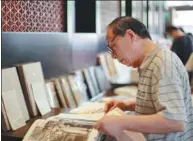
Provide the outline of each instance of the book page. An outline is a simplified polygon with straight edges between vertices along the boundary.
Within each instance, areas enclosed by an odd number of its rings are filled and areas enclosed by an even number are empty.
[[[1,118],[2,129],[3,131],[7,131],[11,130],[10,122],[9,122],[5,108],[3,101],[1,101],[1,111],[2,117],[1,115],[2,120]]]
[[[68,108],[73,108],[77,107],[76,103],[74,98],[69,84],[68,81],[67,77],[64,77],[60,78],[61,89],[62,91],[62,97],[61,95],[60,98],[61,100],[61,96],[64,100],[64,101],[66,104]]]
[[[46,88],[48,96],[49,103],[52,109],[53,108],[59,108],[60,107],[56,92],[54,85],[54,83],[52,82],[47,82],[46,84]]]
[[[51,110],[48,100],[45,87],[44,82],[35,82],[31,84],[32,90],[34,97],[35,100],[39,110],[42,116],[43,115],[44,115],[50,112]]]
[[[15,90],[10,90],[6,92],[2,92],[2,100],[3,98],[5,108],[7,115],[8,118],[12,129],[15,130],[21,127],[26,125],[25,120],[25,118],[23,114],[22,113],[21,107],[20,106],[19,101],[16,94]]]
[[[98,134],[93,129],[93,124],[94,126],[96,120],[94,120],[91,118],[90,117],[91,114],[82,116],[77,114],[59,114],[61,115],[54,116],[49,118],[45,120],[41,119],[36,120],[30,128],[24,138],[23,141],[63,141],[61,140],[70,141],[97,141],[95,140]],[[97,117],[102,117],[97,114],[96,118]]]
[[[83,102],[86,100],[85,97],[84,98],[82,94],[81,96],[81,92],[77,84],[77,83],[76,79],[74,75],[69,75],[68,78],[69,82],[72,92],[73,96],[77,106],[78,106]]]
[[[120,95],[131,97],[136,97],[137,95],[138,90],[137,86],[123,86],[125,87],[120,87],[115,89],[114,92],[115,94]]]
[[[99,113],[99,112],[103,113],[104,111],[105,103],[93,102],[86,102],[84,103],[79,107],[71,110],[70,113],[84,114]]]
[[[48,118],[48,120],[56,120],[65,119],[69,119],[82,120],[95,122],[104,116],[104,113],[100,113],[88,114],[76,114],[66,113],[63,113],[59,114],[59,115]]]
[[[116,96],[104,97],[99,100],[101,102],[108,102],[113,100],[122,101],[134,101],[137,99],[135,97],[131,97],[120,95],[114,95]]]
[[[24,98],[24,95],[20,84],[20,80],[19,80],[17,72],[15,67],[10,68],[2,69],[2,91],[4,92],[14,89],[18,99],[22,112],[22,114],[23,114],[26,121],[30,119],[27,107],[26,102]]]
[[[41,134],[41,132],[44,127],[46,123],[46,120],[42,119],[39,119],[35,121],[30,128],[26,134],[23,140],[24,141],[38,141],[36,139],[39,134]]]
[[[95,94],[98,95],[100,92],[98,85],[96,76],[95,71],[96,67],[94,66],[92,66],[88,68],[88,70],[90,74],[91,79],[93,83],[93,86],[95,90]]]
[[[88,88],[90,92],[92,98],[96,96],[97,95],[95,90],[94,87],[90,74],[88,69],[84,69],[83,71],[86,79],[87,85],[88,83]]]

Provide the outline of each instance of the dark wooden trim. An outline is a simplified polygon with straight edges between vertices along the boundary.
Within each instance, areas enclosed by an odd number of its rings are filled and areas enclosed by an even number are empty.
[[[132,0],[126,0],[126,5],[125,3],[126,7],[125,9],[126,11],[126,16],[132,16]]]
[[[145,1],[147,2],[146,15],[147,13],[147,28],[149,28],[149,0]]]
[[[96,33],[96,4],[95,0],[75,0],[75,32],[78,33]]]
[[[68,27],[68,13],[67,0],[65,0],[64,5],[64,32],[69,32],[67,31]]]
[[[119,9],[119,16],[121,16],[122,6],[121,2],[123,1],[121,0],[119,0],[118,11]]]

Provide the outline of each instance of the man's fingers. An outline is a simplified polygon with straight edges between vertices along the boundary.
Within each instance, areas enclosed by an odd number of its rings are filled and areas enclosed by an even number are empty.
[[[117,106],[118,108],[118,104],[117,103],[113,105],[109,110],[110,111],[116,108]]]
[[[105,113],[109,112],[108,111],[108,104],[106,104],[104,110]]]
[[[104,112],[107,113],[112,106],[113,106],[113,102],[108,102],[105,106]]]

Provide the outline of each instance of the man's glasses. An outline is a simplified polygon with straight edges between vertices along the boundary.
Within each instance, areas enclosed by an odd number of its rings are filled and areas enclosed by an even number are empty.
[[[108,51],[111,55],[113,52],[113,50],[109,47],[107,45]]]
[[[111,41],[107,44],[108,52],[111,54],[114,52],[112,47],[113,45],[113,41],[116,39],[117,35],[115,35]]]

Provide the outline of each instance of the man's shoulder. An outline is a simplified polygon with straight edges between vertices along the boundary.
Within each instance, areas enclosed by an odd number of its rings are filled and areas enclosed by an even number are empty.
[[[166,48],[162,48],[159,53],[155,55],[153,60],[151,61],[157,64],[158,66],[162,66],[164,64],[162,63],[168,62],[168,64],[170,60],[171,62],[171,57],[174,55],[172,51]]]
[[[188,42],[193,42],[193,35],[190,33],[186,34],[185,35],[174,40],[174,44],[179,45],[183,45],[187,43]]]
[[[158,59],[158,57],[161,61],[160,65],[163,65],[163,63],[171,64],[176,63],[176,62],[180,64],[181,61],[179,57],[173,52],[169,49],[165,48],[161,49],[161,50],[157,55],[156,57],[155,55],[154,61],[157,61]]]
[[[173,43],[172,48],[177,48],[178,46],[178,49],[182,47],[186,44],[187,40],[187,37],[185,36],[181,36],[183,37],[180,37],[174,40]]]
[[[153,62],[151,66],[150,66],[153,70],[155,72],[160,73],[172,71],[172,69],[175,69],[177,67],[184,69],[181,67],[185,67],[184,66],[178,56],[174,53],[168,49],[161,49],[161,51],[156,55],[152,61]],[[160,72],[157,72],[158,71]]]

